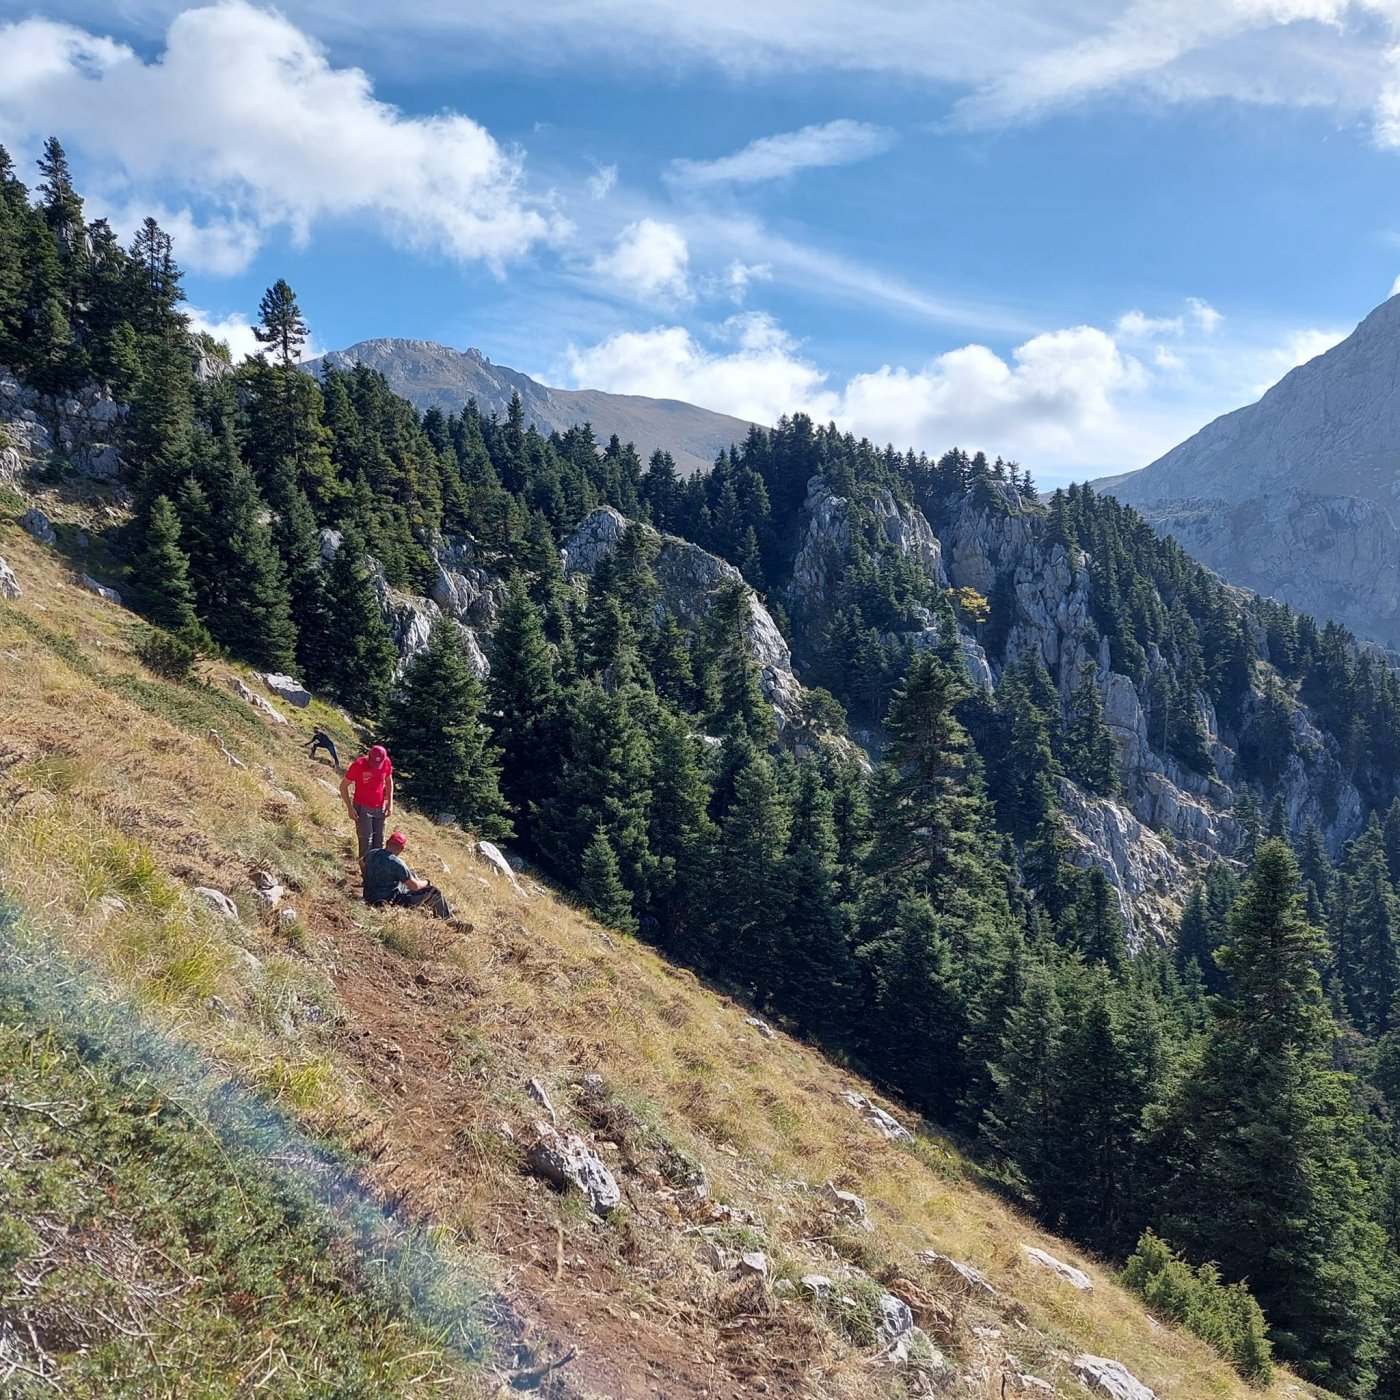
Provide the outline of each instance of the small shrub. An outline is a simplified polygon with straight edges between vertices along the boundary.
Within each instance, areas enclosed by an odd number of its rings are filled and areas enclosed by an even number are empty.
[[[1211,1262],[1194,1269],[1157,1236],[1147,1230],[1125,1266],[1122,1277],[1123,1284],[1140,1295],[1157,1312],[1179,1322],[1218,1350],[1246,1380],[1262,1388],[1272,1383],[1273,1375],[1271,1351],[1264,1314],[1244,1283],[1223,1284],[1217,1267]]]
[[[190,680],[199,654],[194,646],[174,634],[155,628],[147,628],[139,636],[135,645],[136,656],[147,669],[167,680],[185,683]]]
[[[803,717],[807,723],[818,729],[825,729],[836,735],[843,735],[847,733],[848,721],[846,710],[830,691],[820,687],[808,689],[803,701]]]

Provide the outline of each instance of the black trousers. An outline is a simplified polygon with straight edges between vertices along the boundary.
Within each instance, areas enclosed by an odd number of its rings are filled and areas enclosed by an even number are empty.
[[[317,738],[310,741],[309,756],[314,758],[319,749],[325,749],[331,757],[337,772],[340,772],[340,766],[336,749],[334,743],[328,739]]]
[[[437,919],[451,918],[451,910],[442,892],[430,883],[424,889],[415,891],[396,891],[386,903],[401,907],[428,907]]]

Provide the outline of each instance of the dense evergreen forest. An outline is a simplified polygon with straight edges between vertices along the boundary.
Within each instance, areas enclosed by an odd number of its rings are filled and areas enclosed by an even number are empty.
[[[0,151],[0,363],[54,402],[95,382],[129,407],[122,444],[126,591],[174,653],[218,650],[267,668],[294,668],[391,746],[406,795],[497,837],[508,837],[615,928],[635,932],[886,1083],[977,1148],[991,1173],[1049,1224],[1130,1267],[1128,1277],[1260,1377],[1274,1354],[1345,1396],[1400,1395],[1400,686],[1385,661],[1341,630],[1230,590],[1125,508],[1077,487],[1042,501],[1020,467],[954,451],[937,458],[879,449],[798,416],[750,436],[689,482],[662,451],[644,465],[629,444],[596,442],[586,424],[546,438],[511,412],[418,413],[365,368],[310,378],[296,364],[307,331],[292,288],[279,281],[258,308],[265,353],[238,366],[188,333],[170,238],[150,219],[126,248],[104,221],[87,222],[59,144],[47,144],[32,196]],[[1244,841],[1190,893],[1174,948],[1129,950],[1116,897],[1103,873],[1071,864],[1055,780],[1110,797],[1120,781],[1093,665],[1063,695],[1036,658],[1006,656],[1011,596],[941,589],[865,517],[832,569],[820,614],[783,609],[811,478],[861,507],[884,492],[940,523],[966,509],[1011,515],[1090,578],[1094,635],[1147,696],[1148,727],[1184,771],[1212,772],[1202,695],[1237,739]],[[601,503],[732,561],[789,633],[811,684],[799,742],[780,736],[743,633],[751,595],[734,583],[699,624],[657,607],[656,537],[634,527],[586,583],[564,577],[558,546]],[[401,675],[371,569],[393,588],[427,591],[441,535],[461,536],[508,587],[489,638],[490,675],[477,679],[459,626],[445,619]],[[1276,784],[1297,742],[1294,701],[1306,702],[1370,813],[1364,832],[1331,856],[1316,828],[1288,832]],[[1001,677],[994,692],[970,683],[958,627],[977,635]],[[848,719],[880,740],[872,772],[846,737]]]

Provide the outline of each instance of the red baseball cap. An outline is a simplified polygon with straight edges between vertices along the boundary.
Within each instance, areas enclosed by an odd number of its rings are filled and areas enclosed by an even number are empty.
[[[368,750],[367,758],[370,766],[376,768],[383,766],[388,759],[387,749],[382,745],[376,744]]]
[[[401,847],[406,846],[407,837],[400,831],[393,831],[386,839],[385,846],[397,845]]]

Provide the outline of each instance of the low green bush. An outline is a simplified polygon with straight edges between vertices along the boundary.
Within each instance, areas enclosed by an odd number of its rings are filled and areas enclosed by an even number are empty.
[[[183,683],[191,680],[198,655],[196,648],[180,637],[157,628],[146,628],[138,636],[135,646],[136,655],[143,665],[162,678]]]
[[[1244,1283],[1223,1284],[1218,1268],[1212,1262],[1193,1268],[1150,1230],[1144,1233],[1123,1271],[1122,1282],[1139,1295],[1158,1313],[1181,1324],[1217,1349],[1250,1382],[1264,1388],[1273,1380],[1272,1356],[1264,1314]]]

